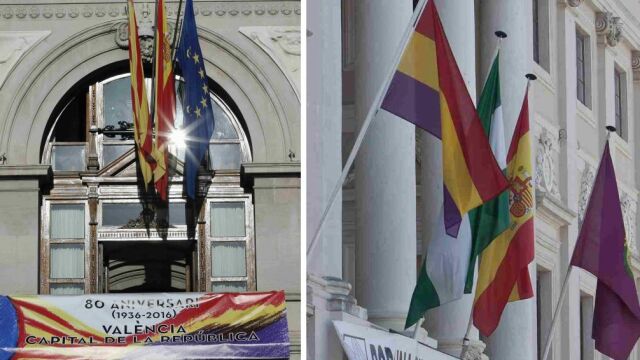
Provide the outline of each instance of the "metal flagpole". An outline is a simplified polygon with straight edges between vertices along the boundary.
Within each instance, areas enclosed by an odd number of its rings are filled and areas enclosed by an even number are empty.
[[[570,265],[564,280],[560,296],[554,312],[550,330],[545,342],[545,345],[542,360],[546,360],[550,351],[551,341],[554,332],[561,306],[566,295],[568,282],[574,266]],[[607,140],[609,140],[611,133],[616,131],[616,127],[608,125],[610,126],[606,126],[607,134]]]
[[[155,104],[156,72],[156,56],[158,36],[157,30],[158,10],[158,0],[155,0],[155,16],[153,29],[154,37],[154,43],[152,55],[152,91],[150,112],[150,116],[152,123],[155,123]],[[154,129],[155,131],[155,124]]]
[[[329,198],[329,202],[326,206],[320,218],[319,224],[315,231],[311,241],[308,246],[306,253],[308,257],[314,250],[317,245],[320,234],[329,212],[334,204],[338,193],[344,182],[353,163],[370,125],[378,111],[382,102],[383,98],[387,91],[405,48],[409,41],[417,22],[425,7],[428,0],[420,0],[409,23],[400,41],[393,60],[382,85],[377,93],[361,127],[352,149],[347,159],[341,174],[333,189]]]
[[[178,9],[176,21],[174,29],[174,31],[172,49],[171,60],[172,58],[172,66],[175,61],[175,52],[178,45],[179,40],[177,36],[178,34],[178,30],[180,22],[180,17],[182,8],[182,4],[183,0],[180,0],[178,5]]]

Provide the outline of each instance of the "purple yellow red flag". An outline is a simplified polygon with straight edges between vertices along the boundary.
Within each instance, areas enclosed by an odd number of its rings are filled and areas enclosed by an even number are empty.
[[[571,262],[571,265],[582,268],[597,277],[597,283],[592,330],[592,337],[595,341],[595,348],[602,353],[616,360],[626,359],[640,336],[640,310],[634,278],[627,261],[627,242],[613,163],[610,155],[609,142],[607,141],[585,214]]]
[[[167,23],[165,4],[165,0],[158,0],[157,7],[157,21],[155,43],[155,91],[154,95],[155,103],[154,119],[156,134],[156,138],[154,144],[153,155],[157,165],[154,170],[154,177],[156,190],[159,196],[163,201],[167,201],[168,197],[168,152],[169,136],[174,129],[175,109],[175,81],[172,63],[170,34]]]
[[[533,294],[528,268],[529,263],[534,260],[534,193],[532,176],[533,170],[531,159],[531,146],[529,122],[528,93],[527,89],[507,157],[507,174],[510,184],[509,191],[509,226],[485,248],[480,257],[473,311],[473,322],[483,336],[490,336],[497,327],[504,309],[508,302],[531,298]]]
[[[508,184],[495,159],[488,140],[444,32],[434,1],[429,1],[420,17],[391,82],[382,104],[382,108],[416,125],[442,140],[444,195],[444,220],[447,234],[456,238],[464,214],[496,196],[507,188]]]
[[[138,162],[143,179],[146,188],[153,178],[153,170],[155,167],[155,161],[151,155],[153,147],[152,126],[149,115],[149,110],[142,63],[135,10],[132,0],[128,0],[128,14],[129,60],[130,70],[132,107],[134,128],[134,138],[136,146]]]

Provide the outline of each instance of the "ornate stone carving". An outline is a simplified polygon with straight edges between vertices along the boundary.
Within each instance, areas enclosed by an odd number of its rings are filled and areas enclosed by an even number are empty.
[[[633,73],[633,77],[635,81],[640,81],[640,51],[634,51],[632,52],[631,63]]]
[[[467,344],[463,345],[463,348],[460,359],[463,360],[488,360],[488,356],[482,353],[486,347],[486,346],[483,342],[475,340],[470,340]]]
[[[584,216],[595,178],[594,169],[590,165],[585,163],[585,168],[582,173],[582,176],[580,184],[580,190],[578,207],[578,211],[579,223],[581,224],[584,218]]]
[[[543,128],[538,141],[536,160],[536,188],[537,190],[551,195],[556,198],[560,197],[557,184],[555,171],[553,151],[555,141],[549,134],[547,130]]]
[[[596,31],[602,41],[606,44],[610,46],[616,46],[620,39],[622,30],[622,25],[620,17],[613,16],[613,13],[607,12],[598,12],[596,15],[596,19],[595,23]]]
[[[138,34],[140,42],[140,49],[143,61],[150,63],[153,61],[153,54],[154,36],[153,25],[150,19],[144,18],[138,21]],[[128,49],[129,45],[128,40],[128,22],[122,22],[116,25],[115,41],[118,46],[123,49]],[[169,22],[168,25],[168,32],[170,43],[173,43],[174,28],[174,24]]]
[[[584,1],[585,0],[566,0],[567,4],[572,7],[577,7],[581,5]]]
[[[60,19],[66,18],[75,19],[81,16],[87,18],[102,18],[108,15],[112,17],[126,17],[126,5],[114,5],[102,3],[89,3],[79,8],[77,4],[55,4],[56,8],[55,12],[49,8],[53,4],[18,5],[14,4],[0,5],[0,14],[6,19],[11,19],[15,17],[20,20],[29,17],[35,19],[41,16],[46,19],[53,19],[55,13],[55,18]],[[198,3],[194,5],[194,11],[196,15],[205,16],[237,16],[241,14],[245,16],[263,16],[267,15],[275,16],[280,14],[286,16],[301,15],[300,1],[285,1],[279,2],[263,1],[255,3],[248,2],[244,3],[224,2],[216,4]],[[149,16],[153,12],[152,4],[148,3],[136,4],[136,11],[140,18]],[[177,15],[177,2],[167,4],[167,14],[172,17]]]
[[[10,72],[17,63],[24,53],[49,35],[51,31],[0,31],[0,54],[0,86],[1,88]]]
[[[239,31],[253,41],[265,51],[279,66],[283,71],[298,94],[300,90],[300,56],[301,52],[300,48],[301,42],[300,27],[294,26],[253,26],[251,27],[241,27]]]
[[[632,253],[637,254],[638,252],[636,245],[635,230],[636,232],[636,221],[637,201],[631,196],[624,192],[621,192],[621,206],[622,210],[627,242],[629,249]]]

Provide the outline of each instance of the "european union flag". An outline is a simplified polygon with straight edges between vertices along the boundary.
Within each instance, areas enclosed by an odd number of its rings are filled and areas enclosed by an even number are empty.
[[[209,145],[209,141],[213,133],[214,125],[214,117],[209,94],[208,80],[205,70],[204,61],[198,39],[192,0],[187,0],[185,10],[179,46],[176,52],[176,56],[185,84],[182,102],[183,103],[184,123],[183,128],[186,139],[185,165],[184,178],[187,196],[192,199],[196,198],[198,170]]]

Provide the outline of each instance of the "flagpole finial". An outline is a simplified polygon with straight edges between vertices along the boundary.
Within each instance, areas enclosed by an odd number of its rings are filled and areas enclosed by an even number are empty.
[[[617,130],[615,126],[609,125],[607,127],[606,125],[606,129],[609,133],[613,132],[617,132],[615,131]]]
[[[533,81],[537,80],[537,76],[531,73],[526,74],[525,76],[528,80]]]
[[[494,34],[499,38],[502,39],[507,38],[507,36],[506,32],[499,30],[497,32],[496,30]]]

